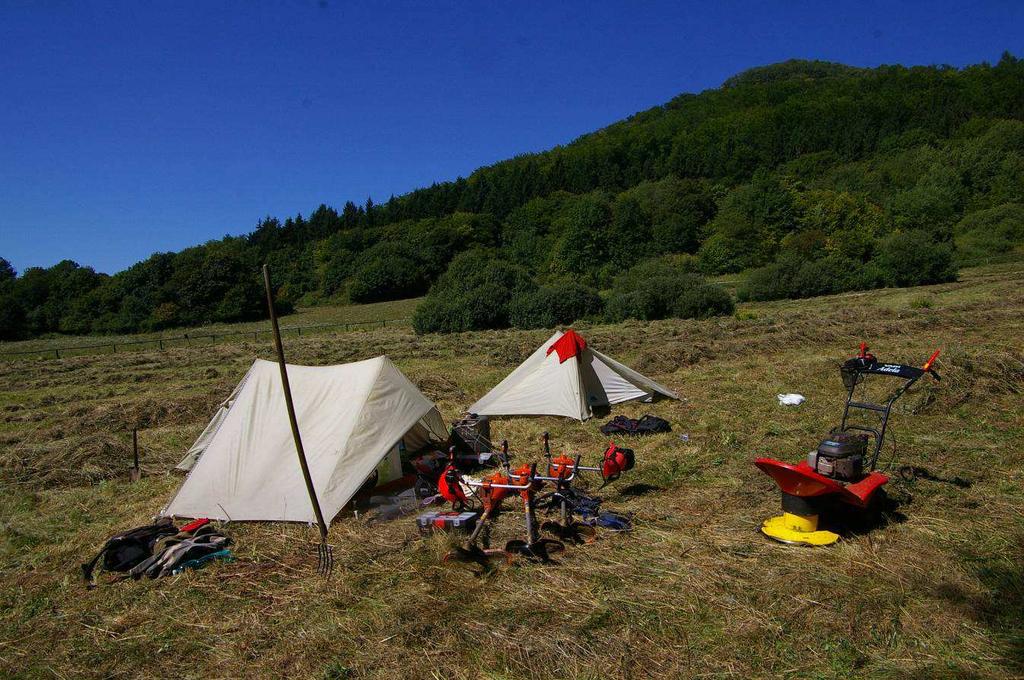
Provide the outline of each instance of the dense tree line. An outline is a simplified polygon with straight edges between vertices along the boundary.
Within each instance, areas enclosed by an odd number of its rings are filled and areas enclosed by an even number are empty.
[[[159,253],[111,277],[70,261],[16,273],[0,258],[0,334],[7,339],[50,333],[114,333],[262,318],[259,264],[271,263],[283,308],[326,301],[370,302],[430,294],[416,318],[420,330],[454,330],[505,325],[550,326],[582,317],[651,318],[666,315],[700,316],[732,309],[703,277],[744,271],[740,296],[753,299],[806,296],[849,289],[950,280],[959,266],[1018,252],[1024,237],[1024,63],[1006,53],[996,65],[860,69],[830,63],[794,61],[750,70],[705,93],[685,95],[548,152],[524,155],[378,204],[347,202],[340,212],[323,204],[306,217],[266,218],[247,236],[220,239],[176,253]]]

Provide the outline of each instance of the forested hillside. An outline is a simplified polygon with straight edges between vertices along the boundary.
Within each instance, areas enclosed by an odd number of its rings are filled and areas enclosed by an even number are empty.
[[[176,253],[159,253],[111,277],[67,260],[49,269],[31,268],[18,275],[0,258],[0,333],[7,339],[43,334],[124,332],[262,317],[259,264],[271,263],[283,307],[331,300],[368,302],[429,294],[414,319],[419,332],[507,326],[549,326],[586,316],[650,318],[700,316],[731,311],[732,299],[702,276],[743,272],[740,297],[759,299],[808,296],[844,290],[951,280],[958,265],[1013,255],[1024,241],[1024,62],[1006,53],[996,65],[861,69],[828,63],[795,61],[749,70],[704,93],[685,95],[548,152],[520,156],[382,203],[345,203],[340,212],[323,204],[306,217],[265,218],[251,234],[214,241]]]

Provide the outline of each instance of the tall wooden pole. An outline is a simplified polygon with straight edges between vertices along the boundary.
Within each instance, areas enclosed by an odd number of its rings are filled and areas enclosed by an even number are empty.
[[[328,531],[313,483],[304,451],[298,426],[287,372],[284,352],[276,312],[274,308],[272,289],[270,278],[269,266],[264,263],[263,274],[268,308],[272,327],[274,342],[278,358],[283,390],[294,443],[307,490],[311,501],[320,532],[322,540],[326,541]]]

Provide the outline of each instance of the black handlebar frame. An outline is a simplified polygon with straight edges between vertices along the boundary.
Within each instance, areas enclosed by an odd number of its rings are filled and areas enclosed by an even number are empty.
[[[875,445],[870,460],[870,470],[874,472],[882,449],[893,404],[914,384],[925,375],[930,374],[937,380],[942,380],[935,370],[900,364],[891,364],[872,361],[853,367],[844,364],[841,368],[844,373],[844,383],[847,387],[847,397],[843,415],[839,430],[844,433],[853,430],[865,432],[875,436]],[[899,378],[904,381],[887,399],[884,404],[853,400],[857,386],[868,375],[875,375]],[[869,427],[862,425],[848,424],[851,409],[875,412],[881,414],[878,427]],[[846,372],[853,372],[853,380],[847,380]]]

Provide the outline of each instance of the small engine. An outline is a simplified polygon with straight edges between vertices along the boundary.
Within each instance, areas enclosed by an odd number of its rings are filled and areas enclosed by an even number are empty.
[[[463,444],[466,453],[477,454],[491,452],[489,420],[487,416],[479,416],[475,414],[468,414],[464,417],[452,423],[453,434],[457,436],[458,440],[452,442],[457,445]]]
[[[809,467],[821,475],[843,481],[855,481],[864,476],[864,460],[867,452],[868,434],[834,433],[821,442],[816,450],[808,453],[807,463]]]

